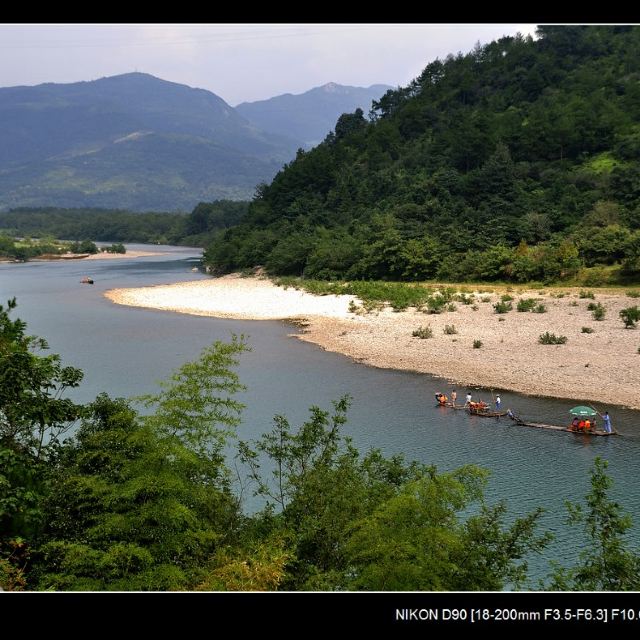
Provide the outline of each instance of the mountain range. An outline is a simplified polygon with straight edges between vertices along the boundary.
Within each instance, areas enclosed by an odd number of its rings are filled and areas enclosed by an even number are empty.
[[[300,99],[299,110],[314,126],[304,129],[302,114],[293,128],[276,127],[270,130],[255,123],[269,120],[253,107],[251,121],[212,92],[162,80],[144,73],[129,73],[88,82],[0,88],[0,210],[20,206],[105,207],[139,210],[189,210],[199,201],[251,198],[258,183],[270,181],[283,164],[294,157],[296,149],[319,136],[318,120],[331,121],[323,135],[327,134],[342,111],[329,115],[328,103],[319,100],[314,107],[323,117],[317,117],[307,94],[291,97]],[[347,103],[334,100],[333,94],[341,91],[324,91],[337,110]]]
[[[305,148],[310,148],[321,142],[330,130],[334,128],[338,116],[344,113],[350,113],[361,107],[365,113],[369,110],[373,100],[377,100],[393,87],[381,84],[376,84],[366,88],[340,85],[331,82],[322,86],[314,88],[302,94],[295,95],[288,93],[266,100],[242,103],[236,106],[237,112],[261,129],[301,140]]]

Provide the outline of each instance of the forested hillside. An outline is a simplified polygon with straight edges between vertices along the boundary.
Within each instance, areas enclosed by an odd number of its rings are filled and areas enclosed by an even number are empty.
[[[640,262],[640,28],[607,26],[539,27],[537,37],[506,37],[470,52],[431,62],[409,86],[385,93],[367,117],[362,111],[342,115],[324,142],[311,151],[301,153],[258,193],[243,224],[220,235],[206,253],[208,263],[221,272],[264,264],[271,273],[323,278],[419,280],[432,278],[528,281],[552,281],[575,276],[584,267],[603,266],[590,272],[593,281],[638,277]]]

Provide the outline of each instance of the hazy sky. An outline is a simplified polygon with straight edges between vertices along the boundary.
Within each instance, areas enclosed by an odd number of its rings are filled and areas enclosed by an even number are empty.
[[[534,33],[535,26],[528,24],[406,24],[328,24],[244,24],[64,25],[0,24],[0,86],[33,85],[45,82],[67,83],[136,71],[148,73],[164,79],[210,90],[234,106],[240,102],[263,99],[284,93],[299,93],[328,82],[360,86],[382,83],[394,86],[405,85],[431,61],[459,51],[466,53],[479,41],[484,44],[504,35]]]

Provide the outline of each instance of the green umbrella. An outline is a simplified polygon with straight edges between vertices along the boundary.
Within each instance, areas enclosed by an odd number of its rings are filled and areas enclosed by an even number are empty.
[[[569,413],[574,416],[585,417],[589,417],[596,416],[597,412],[593,409],[589,407],[585,406],[577,406],[572,408]]]

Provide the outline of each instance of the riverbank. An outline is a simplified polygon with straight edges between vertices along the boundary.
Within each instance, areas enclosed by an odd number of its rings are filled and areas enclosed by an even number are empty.
[[[106,297],[119,304],[207,316],[246,319],[283,319],[296,321],[304,329],[297,337],[375,367],[416,371],[446,378],[457,386],[481,386],[530,394],[621,405],[640,410],[640,377],[637,372],[640,365],[640,331],[625,329],[618,312],[639,302],[617,292],[596,293],[596,300],[580,299],[578,291],[565,288],[514,292],[513,311],[496,315],[493,305],[500,300],[500,292],[475,293],[474,305],[456,304],[455,310],[433,315],[412,309],[398,313],[388,308],[364,314],[349,312],[350,304],[359,302],[353,296],[337,295],[317,296],[290,288],[277,287],[268,280],[232,275],[210,280],[134,289],[115,289],[105,293]],[[518,298],[534,298],[548,309],[545,313],[517,312],[515,306]],[[565,345],[538,344],[539,335],[547,332],[568,337]],[[600,302],[607,312],[603,321],[595,321],[586,305]],[[411,333],[421,326],[431,328],[434,336],[429,339],[414,338]],[[445,334],[446,326],[455,328],[456,333]],[[582,333],[583,326],[593,329],[593,333]],[[473,348],[474,341],[481,341],[481,348]]]
[[[116,253],[100,252],[96,254],[46,254],[28,259],[31,262],[67,261],[105,260],[121,259],[145,257],[163,255],[167,255],[163,252],[156,252],[129,250],[125,254]],[[6,262],[15,262],[15,260],[9,259],[5,259]]]
[[[117,253],[100,252],[96,254],[91,254],[83,260],[121,259],[153,256],[164,255],[167,253],[161,252],[127,250],[125,254]]]

